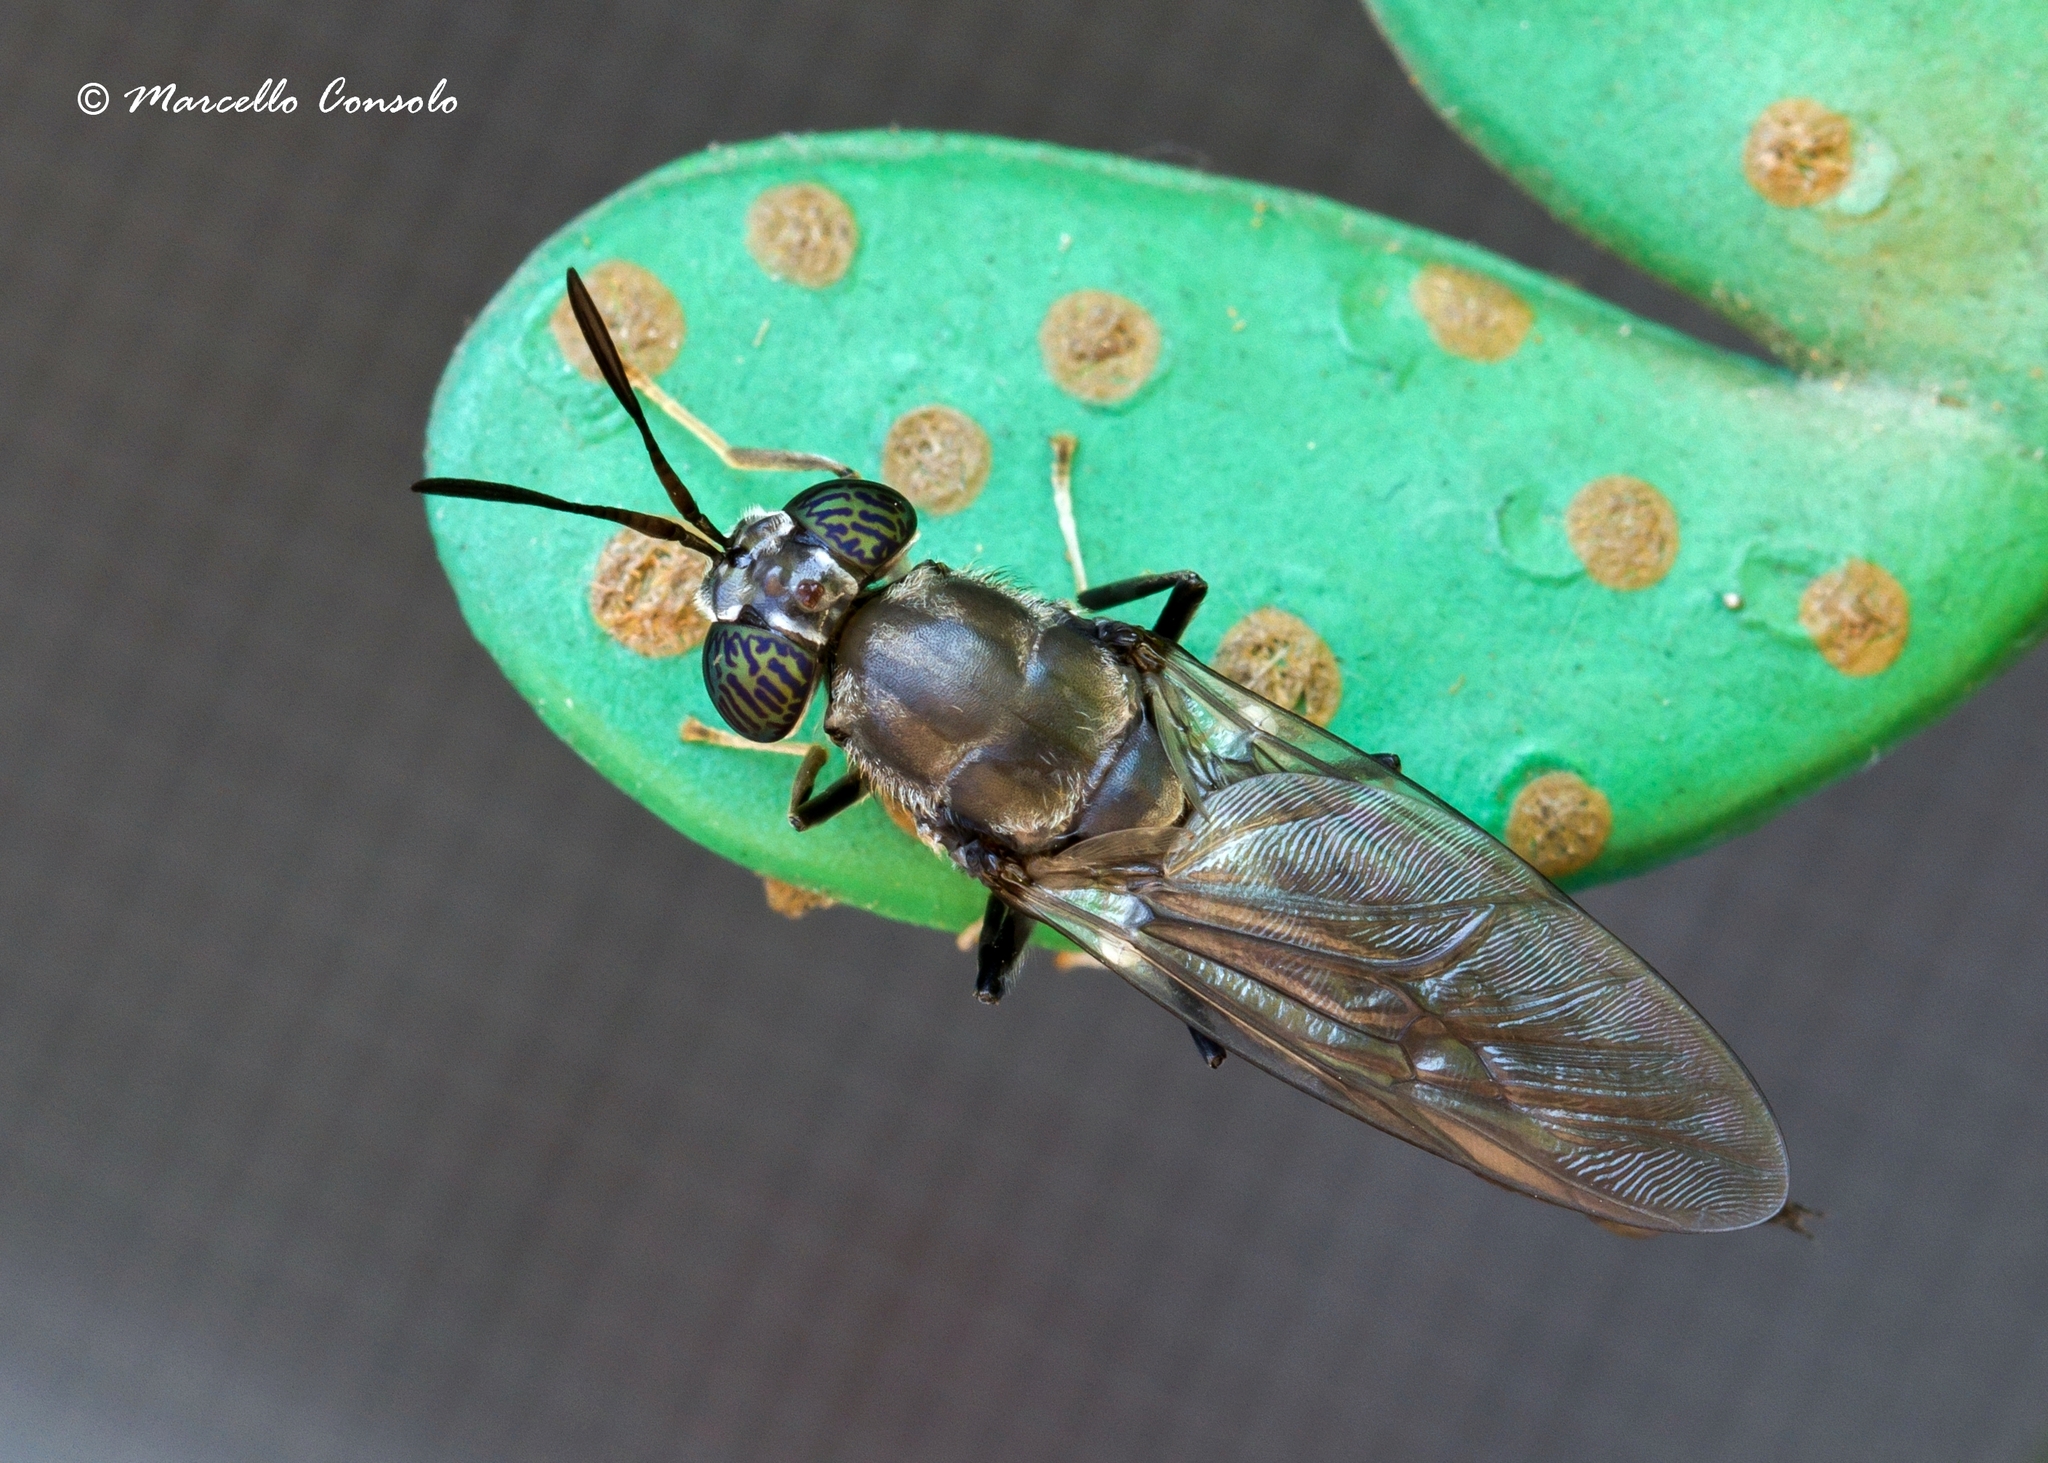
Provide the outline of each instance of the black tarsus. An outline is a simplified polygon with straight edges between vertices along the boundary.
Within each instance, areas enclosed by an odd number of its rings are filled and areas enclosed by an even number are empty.
[[[1020,913],[992,892],[986,907],[981,928],[975,994],[985,1004],[996,1005],[1008,991],[1014,973],[1026,949],[1030,932],[1036,922],[1031,916]]]
[[[713,553],[693,530],[671,520],[627,509],[577,503],[516,486],[462,478],[426,478],[412,485],[415,493],[546,508],[607,520],[633,529],[645,535],[677,542],[700,552]]]
[[[1397,774],[1401,772],[1402,763],[1399,755],[1391,752],[1378,752],[1369,754],[1374,760],[1379,762],[1390,771]]]
[[[1205,598],[1208,588],[1205,580],[1195,571],[1185,570],[1132,577],[1083,591],[1075,599],[1082,608],[1092,611],[1108,609],[1141,599],[1170,588],[1173,592],[1153,628],[1153,634],[1169,641],[1177,642]]]
[[[859,772],[849,772],[821,793],[812,794],[817,775],[830,755],[828,747],[816,746],[804,757],[792,786],[788,818],[792,828],[799,832],[806,831],[857,804],[869,791]]]
[[[1212,1070],[1220,1067],[1228,1054],[1227,1050],[1210,1036],[1191,1025],[1187,1028],[1203,1061]]]
[[[567,290],[573,311],[584,338],[608,386],[637,425],[655,471],[675,507],[689,523],[723,551],[730,546],[727,536],[703,513],[662,452],[632,386],[625,367],[600,313],[574,267],[567,270]]]
[[[1789,1200],[1766,1224],[1784,1228],[1812,1241],[1816,1236],[1806,1223],[1809,1219],[1822,1219],[1826,1217],[1825,1212]]]

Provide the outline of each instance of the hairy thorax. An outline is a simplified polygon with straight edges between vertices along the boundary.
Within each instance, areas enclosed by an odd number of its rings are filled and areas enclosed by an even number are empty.
[[[1024,854],[1044,851],[1074,837],[1179,818],[1184,800],[1145,712],[1139,674],[1096,635],[1091,620],[976,576],[926,562],[852,613],[836,648],[825,729],[869,779],[912,811],[927,834],[951,849],[976,838]]]

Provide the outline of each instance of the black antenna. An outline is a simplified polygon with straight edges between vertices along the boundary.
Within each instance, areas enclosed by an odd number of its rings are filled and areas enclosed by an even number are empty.
[[[719,549],[706,543],[693,527],[633,510],[572,502],[516,486],[461,478],[429,478],[413,484],[414,493],[547,508],[615,522],[648,536],[678,542],[691,549],[716,557]]]
[[[658,446],[619,354],[600,313],[574,267],[567,270],[567,293],[581,332],[609,387],[638,427],[653,467],[673,504],[688,523],[723,550],[731,546],[727,537],[705,516]]]

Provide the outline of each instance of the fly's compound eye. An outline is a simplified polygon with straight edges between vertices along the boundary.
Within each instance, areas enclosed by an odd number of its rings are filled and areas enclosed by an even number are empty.
[[[777,741],[790,734],[802,717],[820,668],[818,656],[779,632],[722,621],[711,628],[704,642],[703,669],[707,687],[721,716],[736,733],[750,740],[765,743]]]
[[[916,513],[909,501],[893,489],[879,483],[848,478],[819,484],[793,497],[785,510],[799,525],[822,542],[829,553],[864,583],[878,575],[916,536]]]

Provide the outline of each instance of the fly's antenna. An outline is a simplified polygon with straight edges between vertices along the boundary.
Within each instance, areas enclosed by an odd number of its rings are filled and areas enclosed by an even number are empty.
[[[651,537],[672,541],[716,558],[720,547],[708,544],[693,526],[629,509],[577,503],[516,486],[463,478],[428,478],[413,484],[414,493],[545,508],[612,521]]]
[[[573,266],[567,270],[567,291],[572,309],[584,339],[608,386],[637,426],[656,473],[670,499],[687,523],[722,551],[730,546],[727,536],[708,519],[663,454],[642,409],[625,366],[598,309]]]
[[[637,394],[642,392],[712,449],[727,466],[742,470],[827,471],[842,479],[858,477],[854,469],[825,456],[786,450],[734,447],[642,373],[625,363],[596,305],[576,269],[567,269],[566,293],[579,330],[607,386],[637,426],[655,472],[684,522],[615,507],[576,503],[512,485],[462,478],[429,478],[413,485],[416,493],[547,508],[616,522],[651,537],[672,541],[715,558],[730,547],[730,540],[702,511],[657,444]]]

